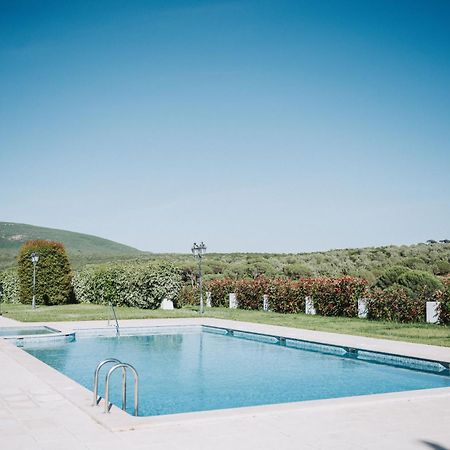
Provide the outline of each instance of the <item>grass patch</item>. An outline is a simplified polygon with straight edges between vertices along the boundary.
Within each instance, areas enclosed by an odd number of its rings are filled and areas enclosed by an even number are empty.
[[[40,306],[33,311],[30,305],[14,304],[3,304],[3,315],[9,318],[25,322],[54,322],[63,321],[106,320],[111,319],[111,309],[106,305],[81,304],[50,306]],[[186,309],[180,309],[171,311],[157,310],[148,310],[131,307],[115,307],[118,319],[135,319],[158,318],[198,317],[197,311]]]
[[[394,322],[372,321],[354,318],[312,316],[303,314],[287,314],[267,313],[260,311],[232,310],[224,308],[208,308],[205,317],[260,323],[313,330],[372,337],[450,347],[450,327],[422,323],[410,324],[403,324]],[[24,322],[47,322],[89,320],[106,320],[111,317],[109,307],[102,305],[83,304],[54,306],[41,306],[35,310],[31,309],[30,305],[2,304],[4,316]],[[116,311],[119,319],[172,318],[200,317],[195,309],[185,308],[171,311],[155,310],[146,310],[128,307],[117,307]]]

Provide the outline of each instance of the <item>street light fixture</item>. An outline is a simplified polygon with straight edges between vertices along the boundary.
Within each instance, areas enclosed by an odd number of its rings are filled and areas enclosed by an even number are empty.
[[[3,294],[3,285],[4,284],[0,283],[0,316],[4,315],[3,314],[2,310]]]
[[[202,258],[206,252],[206,246],[203,242],[203,241],[199,244],[194,243],[191,250],[195,258],[198,258],[199,264],[199,274],[200,296],[200,314],[203,314],[204,312],[203,294],[202,289],[202,268],[201,264],[202,262]]]
[[[36,307],[35,295],[36,289],[36,266],[39,260],[39,254],[35,252],[34,251],[31,255],[31,259],[33,266],[33,291],[32,304],[32,308],[35,309]]]

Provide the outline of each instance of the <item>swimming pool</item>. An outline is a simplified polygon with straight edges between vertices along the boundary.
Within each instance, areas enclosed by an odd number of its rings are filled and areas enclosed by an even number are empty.
[[[46,326],[22,326],[18,327],[0,327],[0,337],[24,336],[58,333],[59,331]]]
[[[140,415],[149,416],[312,400],[443,387],[450,387],[449,369],[438,363],[369,352],[348,348],[205,326],[182,326],[178,327],[160,327],[142,330],[136,329],[122,330],[121,337],[97,335],[102,331],[77,332],[76,341],[68,343],[34,344],[23,348],[29,353],[91,390],[95,366],[102,360],[113,357],[136,366],[140,379]],[[116,405],[120,405],[120,373],[115,373],[110,398]],[[133,405],[130,401],[128,412],[132,412]]]

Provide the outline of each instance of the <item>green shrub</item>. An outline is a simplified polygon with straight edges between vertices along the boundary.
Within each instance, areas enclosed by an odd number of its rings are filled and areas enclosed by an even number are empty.
[[[368,320],[379,320],[403,322],[423,322],[425,319],[425,299],[410,296],[405,288],[396,286],[383,290],[377,288],[373,289],[369,295],[367,304],[368,310]]]
[[[339,278],[320,278],[312,280],[312,295],[314,303],[314,307],[319,315],[332,316],[353,317],[357,316],[358,308],[358,299],[364,296],[367,286],[367,281],[363,279],[350,277],[343,277]]]
[[[146,309],[157,309],[164,298],[171,300],[176,304],[182,287],[180,270],[169,264],[157,264],[145,262],[126,262],[120,263],[91,266],[87,266],[77,273],[74,278],[74,284],[75,296],[79,302],[103,304],[110,302],[118,306],[128,306]]]
[[[196,287],[194,287],[190,284],[185,284],[181,287],[178,299],[175,304],[175,307],[179,308],[187,306],[198,306],[200,301],[199,298],[199,289]],[[205,299],[206,302],[206,296]]]
[[[0,299],[1,302],[8,303],[19,303],[19,280],[18,275],[16,270],[8,270],[0,273],[0,284],[2,287],[3,296]]]
[[[296,281],[288,279],[279,278],[270,280],[264,277],[253,279],[246,279],[220,286],[219,293],[219,298],[224,298],[226,292],[231,292],[234,284],[239,309],[262,309],[263,303],[263,295],[268,293],[269,301],[269,307],[272,311],[282,313],[298,313],[305,311],[305,296],[313,296],[314,304],[319,314],[331,316],[346,316],[351,317],[357,315],[357,300],[364,295],[366,289],[367,281],[362,279],[350,277],[334,278],[304,278]]]
[[[441,282],[433,275],[427,272],[416,270],[411,270],[406,272],[399,276],[397,282],[399,285],[403,286],[411,291],[415,297],[423,296],[423,295],[431,297],[436,290],[442,290],[443,286]]]
[[[303,264],[299,263],[293,263],[287,265],[283,267],[283,273],[288,277],[293,279],[297,278],[296,279],[305,277],[309,277],[313,275],[311,268]]]
[[[443,281],[444,286],[445,287],[441,290],[436,291],[434,295],[432,300],[440,302],[438,307],[439,319],[439,324],[450,325],[450,279],[447,279]]]
[[[262,309],[263,305],[263,295],[267,293],[268,289],[269,280],[263,276],[261,276],[254,279],[247,279],[236,281],[236,295],[238,307],[239,309],[255,310]]]
[[[431,297],[436,290],[444,288],[442,284],[437,277],[426,271],[412,270],[406,267],[397,266],[388,269],[379,277],[374,287],[385,289],[394,286],[403,286],[413,297],[427,296]]]
[[[229,278],[223,279],[218,279],[207,282],[206,287],[209,292],[211,292],[211,306],[216,307],[227,307],[229,304],[229,294],[234,292],[236,288],[236,281]]]
[[[375,287],[382,289],[385,289],[389,287],[394,284],[397,284],[399,277],[410,270],[408,267],[398,266],[394,266],[387,269],[380,275],[375,284]]]
[[[269,302],[269,309],[274,312],[281,313],[297,313],[305,311],[305,297],[310,293],[306,284],[304,281],[296,281],[279,278],[270,281],[268,288]]]
[[[71,283],[72,279],[72,275],[68,258],[64,248],[63,244],[57,242],[42,240],[32,240],[23,244],[19,252],[18,261],[19,297],[21,303],[28,304],[32,303],[32,295],[33,265],[31,259],[31,254],[35,252],[39,254],[39,260],[36,266],[36,304],[53,305],[70,303],[74,300],[72,287]]]
[[[433,267],[433,273],[436,275],[445,275],[450,273],[450,262],[446,261],[437,261],[435,265]]]

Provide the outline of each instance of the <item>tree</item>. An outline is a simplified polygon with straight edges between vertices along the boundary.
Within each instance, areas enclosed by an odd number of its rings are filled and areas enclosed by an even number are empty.
[[[416,270],[410,270],[400,275],[397,281],[399,285],[403,286],[413,292],[414,298],[421,294],[429,297],[433,295],[436,290],[443,290],[443,284],[433,275],[428,272]]]
[[[411,270],[406,267],[400,266],[394,266],[385,270],[379,277],[376,283],[375,282],[375,287],[378,287],[382,289],[385,289],[389,287],[394,284],[397,284],[400,276],[407,272]]]
[[[283,267],[283,272],[287,277],[292,278],[296,278],[311,277],[313,274],[312,270],[307,266],[303,264],[299,263],[292,263],[294,264],[289,264]]]
[[[39,260],[36,266],[36,303],[47,305],[65,304],[74,301],[72,285],[72,275],[69,261],[64,247],[62,243],[44,240],[32,240],[24,243],[19,252],[18,261],[19,293],[20,302],[26,304],[30,304],[32,300],[32,294],[33,266],[30,255],[34,252],[39,255]]]

